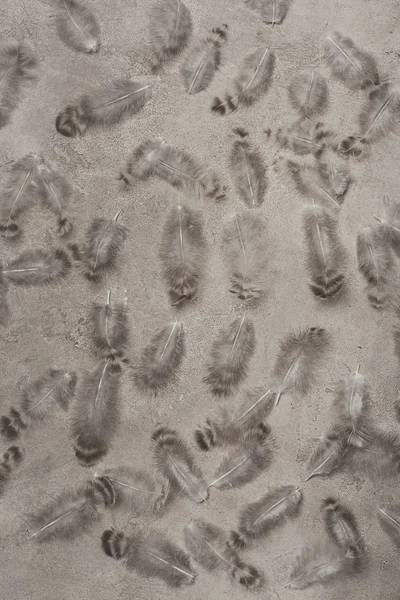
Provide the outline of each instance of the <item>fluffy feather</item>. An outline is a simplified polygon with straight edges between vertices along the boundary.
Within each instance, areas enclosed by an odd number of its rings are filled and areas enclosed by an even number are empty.
[[[309,118],[317,114],[322,114],[326,109],[328,102],[328,87],[326,79],[316,70],[310,69],[296,74],[292,79],[288,88],[289,98],[294,109],[297,110],[301,117],[305,117]]]
[[[103,358],[109,359],[122,358],[127,348],[128,340],[128,326],[127,313],[125,305],[121,303],[111,303],[111,290],[109,290],[107,296],[107,300],[106,304],[97,302],[93,303],[91,318],[93,325],[93,338],[94,344],[99,351]]]
[[[168,384],[177,382],[178,376],[178,371],[185,353],[185,333],[181,322],[177,321],[167,325],[158,331],[147,346],[143,350],[141,358],[141,363],[134,370],[133,376],[138,387],[143,390],[149,390],[156,393],[165,388]]]
[[[25,388],[21,397],[19,409],[11,408],[8,416],[2,416],[0,419],[0,433],[5,437],[9,439],[13,439],[19,436],[22,431],[36,422],[46,418],[51,410],[56,406],[64,411],[68,410],[70,401],[75,392],[77,377],[75,373],[60,370],[50,369],[45,374],[34,381]]]
[[[382,218],[376,217],[380,224],[379,227],[382,231],[385,239],[398,257],[400,257],[400,204],[384,196],[383,204],[384,206],[384,217]]]
[[[12,472],[19,464],[23,458],[23,453],[22,449],[18,446],[13,445],[9,447],[3,454],[0,461],[0,497],[4,493]]]
[[[286,336],[281,343],[280,348],[275,364],[272,376],[273,378],[273,386],[276,392],[276,404],[278,404],[281,396],[286,393],[296,393],[305,394],[309,389],[314,379],[314,371],[325,351],[328,343],[328,336],[324,329],[317,327],[313,327],[302,330],[297,334],[292,333]]]
[[[340,240],[337,229],[338,223],[334,215],[323,206],[314,203],[306,206],[303,211],[303,228],[307,249],[307,266],[310,278],[309,286],[313,294],[318,298],[324,300],[335,298],[342,291],[345,281],[345,263],[346,255]]]
[[[248,107],[255,103],[262,95],[266,94],[272,82],[273,73],[275,61],[275,53],[268,47],[260,47],[247,56],[244,60],[239,73],[233,82],[233,93],[226,92],[224,98],[215,97],[210,110],[221,116],[234,111],[241,105]]]
[[[372,227],[368,226],[360,230],[357,236],[357,255],[358,267],[367,282],[366,290],[368,299],[371,305],[375,308],[380,309],[387,303],[390,293],[390,286],[394,278],[394,259],[390,247],[386,244],[381,230],[377,227]]]
[[[384,530],[389,536],[397,547],[400,548],[400,505],[394,505],[382,508],[378,508],[378,518],[381,525]]]
[[[339,156],[338,153],[328,146],[324,146],[316,153],[317,163],[317,169],[322,182],[323,182],[325,187],[332,196],[337,199],[339,203],[343,201],[344,196],[350,184],[351,180],[350,172],[348,162]]]
[[[348,446],[347,442],[349,435],[349,431],[339,427],[332,427],[323,437],[311,456],[308,465],[309,474],[306,479],[306,481],[315,476],[324,476],[329,475],[342,467],[348,450]]]
[[[331,189],[330,184],[323,179],[317,166],[313,167],[303,165],[288,159],[287,164],[288,170],[291,175],[296,187],[297,191],[309,201],[315,200],[332,208],[332,203],[337,209],[342,204],[344,197],[337,197],[335,192]]]
[[[21,43],[10,43],[0,47],[0,129],[7,125],[13,112],[18,105],[20,101],[25,82],[35,79],[35,71],[37,64],[36,59],[31,49],[28,45]]]
[[[264,23],[275,25],[276,24],[281,24],[287,14],[291,0],[246,0],[246,4],[260,13],[261,18]]]
[[[185,88],[189,94],[195,94],[208,88],[213,79],[221,61],[221,45],[227,36],[227,27],[225,24],[222,29],[218,28],[213,30],[206,37],[202,39],[189,51],[181,68],[181,74],[184,82]]]
[[[184,539],[186,547],[196,561],[204,567],[207,571],[212,572],[221,570],[227,572],[231,578],[239,583],[248,589],[254,589],[259,587],[262,583],[262,575],[256,568],[241,561],[235,550],[227,545],[228,537],[226,532],[217,526],[202,520],[197,520],[192,522],[184,528]]]
[[[88,126],[106,126],[114,124],[135,114],[141,110],[150,98],[152,94],[152,84],[124,79],[115,80],[105,88],[100,88],[82,96],[73,104],[68,105],[65,109],[58,114],[55,125],[58,132],[67,137],[74,137],[78,135],[82,135]]]
[[[56,17],[57,30],[60,38],[67,46],[79,52],[87,52],[85,53],[97,52],[100,48],[100,32],[98,24],[92,12],[87,6],[76,0],[57,0],[57,5],[59,10]]]
[[[5,279],[2,274],[2,265],[0,261],[0,326],[6,326],[8,321],[10,312],[7,298],[8,288],[7,283]]]
[[[339,425],[349,430],[349,436],[348,443],[361,448],[366,444],[366,429],[368,414],[369,393],[366,384],[365,376],[361,374],[357,371],[342,378],[337,385],[333,405],[333,410],[335,422]]]
[[[352,447],[348,457],[348,461],[353,471],[358,472],[369,477],[374,481],[382,482],[382,479],[394,477],[400,473],[400,437],[397,433],[389,431],[384,431],[371,427],[369,427],[365,436],[365,442],[362,448]]]
[[[238,529],[230,534],[231,543],[238,548],[242,548],[253,540],[260,538],[266,535],[275,527],[288,518],[298,515],[303,497],[301,490],[291,485],[272,490],[268,493],[258,500],[245,506],[239,513]]]
[[[252,321],[247,315],[235,319],[228,327],[220,329],[214,341],[211,349],[210,358],[207,368],[207,374],[203,379],[210,387],[211,392],[215,395],[220,396],[229,396],[247,376],[248,369],[250,360],[254,353],[255,347],[255,334],[254,325]]]
[[[325,528],[329,536],[338,547],[345,552],[351,551],[358,554],[361,559],[365,551],[365,546],[354,515],[351,511],[334,498],[329,497],[323,501],[322,506],[324,513],[324,518]]]
[[[264,198],[267,187],[266,170],[266,166],[260,151],[257,147],[251,145],[247,139],[236,139],[233,145],[229,160],[230,168],[237,192],[240,197],[249,208],[254,208],[258,207],[264,202]],[[247,136],[247,132],[243,135]]]
[[[108,219],[100,217],[93,220],[86,234],[86,245],[83,254],[82,262],[85,276],[89,279],[94,280],[98,279],[110,268],[114,265],[119,251],[128,234],[128,229],[117,222],[119,216],[121,211],[119,211],[113,219]]]
[[[113,530],[105,530],[102,536],[102,548],[107,555],[117,560],[122,559],[127,569],[131,571],[135,570],[140,575],[147,578],[160,577],[169,587],[178,587],[194,583],[196,575],[191,567],[190,558],[183,550],[168,540],[162,532],[141,530],[135,526],[130,529],[130,533],[117,532]]]
[[[40,199],[43,205],[54,213],[57,217],[57,231],[60,236],[64,236],[71,232],[73,226],[71,217],[68,215],[67,210],[72,194],[72,188],[63,175],[60,174],[41,162],[37,169],[38,181],[40,192]]]
[[[174,306],[191,299],[196,295],[201,278],[204,264],[205,239],[203,233],[203,226],[201,213],[193,210],[184,205],[171,208],[165,223],[161,242],[160,253],[164,278],[166,283],[171,304]]]
[[[276,134],[276,139],[281,146],[289,148],[296,154],[302,155],[309,154],[315,154],[323,149],[327,140],[331,137],[331,133],[324,129],[323,123],[315,123],[310,120],[300,119],[291,124],[283,126],[279,128]]]
[[[181,439],[176,431],[165,428],[159,428],[153,435],[153,439],[156,443],[155,450],[155,460],[157,467],[166,479],[169,480],[172,487],[179,490],[195,502],[200,503],[208,499],[208,490],[200,470],[195,463],[193,458],[185,442]]]
[[[36,286],[48,284],[65,277],[69,271],[71,264],[68,256],[64,250],[60,248],[51,251],[39,249],[33,250],[26,250],[9,263],[7,267],[3,270],[3,276],[9,281],[15,285],[24,286]]]
[[[379,76],[374,58],[366,52],[359,49],[349,37],[346,37],[337,32],[332,32],[327,37],[324,47],[324,60],[330,68],[333,75],[344,82],[352,89],[364,88],[370,85],[374,86],[379,84]]]
[[[186,5],[180,0],[156,0],[150,10],[150,41],[154,56],[152,60],[152,65],[153,71],[157,71],[163,62],[178,55],[187,47],[193,28],[190,12]]]
[[[111,441],[115,433],[118,420],[118,397],[121,367],[109,360],[101,360],[93,372],[84,372],[79,382],[75,400],[72,410],[72,436],[74,440],[74,446],[75,454],[80,464],[84,466],[91,466],[107,453]]]

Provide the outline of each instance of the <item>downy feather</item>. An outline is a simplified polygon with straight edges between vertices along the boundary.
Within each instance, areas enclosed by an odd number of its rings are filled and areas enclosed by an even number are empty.
[[[37,170],[40,199],[43,205],[54,213],[57,218],[57,232],[60,236],[64,236],[71,232],[73,225],[72,220],[67,211],[72,195],[72,188],[63,175],[55,171],[42,162],[38,166]]]
[[[228,535],[224,530],[217,526],[203,520],[198,519],[192,522],[184,528],[184,541],[188,550],[195,560],[205,568],[208,572],[220,571],[224,571],[228,573],[231,579],[239,583],[248,589],[254,589],[260,587],[262,583],[262,575],[256,568],[241,561],[235,550],[228,545]]]
[[[190,49],[181,68],[181,73],[184,83],[186,91],[190,94],[195,94],[208,88],[213,79],[220,65],[221,59],[221,45],[227,36],[227,27],[225,24],[222,28],[218,28],[214,29],[204,38],[198,41],[197,44]]]
[[[345,553],[350,550],[358,554],[361,561],[365,551],[365,545],[357,524],[354,514],[349,509],[334,498],[328,497],[323,501],[322,506],[324,513],[324,518],[325,528],[329,536],[339,549],[343,550]]]
[[[103,358],[108,359],[123,358],[128,344],[128,323],[126,306],[121,303],[111,303],[111,290],[108,290],[106,303],[93,302],[91,317],[93,325],[93,331],[92,333],[94,345],[100,353]]]
[[[17,467],[23,458],[24,454],[22,449],[18,446],[12,445],[5,451],[0,459],[0,498],[5,491],[13,470]]]
[[[250,208],[257,208],[264,202],[264,198],[267,187],[266,170],[266,165],[259,149],[249,143],[248,139],[244,139],[248,134],[242,130],[235,129],[234,132],[239,134],[241,139],[236,139],[230,155],[229,162],[233,180],[238,194],[245,204]]]
[[[167,325],[158,331],[142,352],[141,361],[139,365],[134,368],[133,375],[136,384],[140,389],[152,391],[156,393],[171,384],[177,383],[178,377],[178,372],[183,358],[185,354],[185,334],[183,325],[180,321],[176,321]]]
[[[328,146],[323,146],[320,150],[316,152],[316,165],[320,178],[329,194],[331,194],[340,204],[343,200],[351,181],[350,171],[347,161],[340,157],[338,153]]]
[[[365,376],[357,372],[346,375],[342,378],[337,385],[333,402],[333,408],[334,420],[336,424],[349,430],[349,435],[348,444],[361,448],[366,444],[368,437],[366,431],[366,427],[368,423],[368,412],[369,394],[366,383]]]
[[[109,360],[101,360],[93,372],[85,371],[79,381],[75,400],[72,410],[72,436],[74,440],[74,446],[75,454],[80,464],[84,466],[90,466],[94,464],[107,453],[112,439],[115,433],[119,415],[118,404],[118,397],[121,367]]]
[[[239,514],[238,525],[238,530],[230,532],[230,543],[238,548],[242,548],[253,541],[266,535],[275,527],[286,520],[287,518],[297,516],[299,513],[303,497],[301,490],[292,485],[275,488],[255,502],[249,504],[242,508]]]
[[[328,342],[328,336],[324,329],[317,327],[312,327],[300,331],[298,334],[291,333],[282,340],[272,375],[273,381],[273,388],[276,392],[276,404],[278,404],[281,396],[286,393],[296,393],[303,394],[307,393],[315,377],[315,370],[326,349]]]
[[[400,505],[396,504],[388,507],[378,507],[378,518],[383,530],[387,533],[394,543],[396,547],[400,549]]]
[[[208,489],[203,478],[201,471],[196,464],[186,444],[176,431],[165,428],[160,428],[154,432],[153,439],[156,443],[154,454],[157,467],[162,474],[170,483],[173,488],[180,491],[196,503],[200,503],[208,499]]]
[[[383,204],[384,208],[384,217],[382,218],[376,217],[379,222],[379,227],[382,231],[385,239],[397,256],[400,257],[400,204],[384,196]]]
[[[361,229],[357,236],[357,254],[358,268],[364,277],[367,283],[366,289],[368,300],[373,307],[379,309],[383,307],[388,301],[390,294],[390,286],[394,278],[394,258],[390,247],[386,244],[381,230],[377,227],[368,226]]]
[[[268,47],[259,47],[249,55],[245,57],[239,73],[232,83],[233,92],[226,92],[224,98],[215,97],[211,106],[211,111],[221,116],[234,111],[241,105],[248,107],[255,103],[262,95],[266,94],[271,84],[275,62],[275,53]]]
[[[186,5],[180,0],[156,0],[153,4],[150,10],[149,20],[150,32],[150,42],[154,56],[152,60],[152,65],[153,71],[157,71],[163,62],[178,55],[187,47],[193,28],[190,12]]]
[[[229,396],[247,376],[250,359],[253,355],[255,350],[255,333],[253,321],[245,314],[243,317],[238,317],[227,327],[220,329],[211,347],[210,358],[207,368],[207,374],[203,379],[210,387],[212,394],[219,396]]]
[[[164,279],[166,283],[171,304],[175,306],[187,300],[191,300],[196,294],[201,280],[204,263],[205,240],[203,232],[203,221],[201,213],[183,205],[171,208],[164,226],[160,249],[160,255],[163,271]]]
[[[352,470],[357,473],[368,476],[371,480],[381,482],[383,479],[395,477],[400,473],[400,437],[397,433],[389,431],[384,431],[371,427],[367,430],[366,441],[362,448],[352,447],[348,457],[348,462]]]
[[[154,530],[147,531],[132,525],[127,533],[115,531],[111,529],[103,532],[102,539],[102,548],[107,555],[117,560],[123,559],[125,567],[130,571],[135,571],[143,577],[148,578],[156,577],[162,579],[169,587],[179,587],[183,585],[190,585],[194,583],[196,575],[191,566],[190,557],[180,548],[168,540],[161,531]]]
[[[23,390],[18,409],[12,407],[9,412],[9,416],[2,416],[0,419],[0,434],[9,439],[14,439],[18,437],[23,430],[29,427],[37,421],[44,420],[55,407],[67,412],[71,400],[74,395],[77,381],[76,373],[53,369],[50,369],[43,375],[31,383]]]
[[[57,0],[58,12],[56,18],[57,31],[61,40],[69,47],[79,52],[84,52],[89,53],[94,52],[98,52],[100,48],[100,30],[97,22],[91,10],[84,4],[77,0]]]
[[[308,474],[306,481],[315,476],[327,476],[339,469],[343,466],[348,450],[348,443],[349,431],[339,427],[333,427],[324,435],[312,454],[308,463]]]
[[[322,114],[325,110],[328,104],[328,87],[326,79],[315,69],[311,69],[299,73],[293,77],[288,87],[289,99],[294,109],[298,111],[300,117],[304,117],[309,118],[316,115]]]
[[[306,261],[310,279],[309,287],[314,295],[321,300],[326,300],[334,298],[342,292],[345,281],[345,265],[346,255],[337,231],[338,225],[337,220],[334,215],[323,206],[315,203],[306,205],[303,211],[303,228],[307,250],[307,256]]]
[[[63,278],[68,274],[71,264],[69,257],[63,249],[60,248],[55,250],[44,250],[40,249],[23,251],[20,255],[9,263],[3,271],[3,275],[7,280],[15,285],[24,286],[38,286],[48,284]]]
[[[344,82],[349,87],[352,89],[364,88],[371,85],[374,86],[379,84],[379,76],[375,60],[370,54],[357,48],[357,47],[351,39],[337,32],[332,32],[327,37],[324,47],[324,60],[330,68],[333,75]]]
[[[285,18],[289,8],[291,0],[246,0],[246,4],[251,8],[259,11],[261,18],[264,23],[275,25],[276,24],[281,24],[284,19]]]
[[[0,261],[0,326],[5,326],[7,325],[10,313],[7,296],[8,290],[8,286],[6,281],[2,273],[2,265]]]
[[[323,149],[327,140],[331,139],[331,133],[324,129],[323,123],[315,123],[310,120],[298,119],[294,123],[280,127],[276,134],[276,139],[281,146],[288,148],[298,155],[315,154]]]
[[[336,193],[331,188],[330,183],[323,179],[317,166],[302,165],[292,160],[287,160],[287,166],[288,170],[291,175],[296,187],[297,191],[309,201],[316,201],[331,208],[338,208],[343,203],[344,197],[337,197]]]
[[[89,279],[96,280],[100,278],[109,268],[113,267],[120,249],[128,234],[128,229],[117,222],[119,216],[121,211],[119,211],[113,219],[99,218],[95,218],[92,222],[86,234],[86,244],[83,253],[83,267],[85,276]]]
[[[25,82],[35,79],[35,70],[37,65],[37,61],[30,47],[23,43],[9,43],[0,47],[0,129],[9,123],[12,113],[19,104]]]

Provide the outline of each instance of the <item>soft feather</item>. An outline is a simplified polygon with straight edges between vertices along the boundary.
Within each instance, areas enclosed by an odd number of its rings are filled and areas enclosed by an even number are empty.
[[[276,134],[276,139],[281,146],[288,148],[296,154],[302,155],[309,154],[315,154],[324,149],[326,143],[332,136],[331,132],[324,129],[323,123],[315,123],[307,119],[299,119],[289,125],[285,125],[279,128]]]
[[[0,129],[8,124],[13,112],[20,102],[23,88],[25,83],[35,78],[35,70],[37,66],[37,61],[30,47],[23,43],[10,43],[0,47]]]
[[[344,159],[334,150],[328,146],[323,146],[316,154],[317,163],[316,164],[319,175],[326,188],[339,202],[343,201],[344,196],[347,191],[351,181],[351,177],[348,162]]]
[[[337,385],[333,402],[333,411],[335,423],[349,430],[348,444],[361,448],[365,445],[367,436],[366,427],[368,423],[369,394],[366,383],[365,376],[361,374],[357,372],[344,376]]]
[[[378,507],[378,518],[383,530],[387,533],[394,543],[396,547],[400,549],[400,504],[390,506],[386,507]]]
[[[328,497],[323,501],[322,506],[324,513],[324,520],[325,528],[329,536],[339,549],[343,550],[345,553],[350,550],[358,555],[361,561],[365,552],[365,544],[360,532],[353,512],[334,498]]]
[[[264,23],[275,25],[276,24],[281,24],[284,19],[285,18],[289,8],[291,0],[246,0],[246,4],[260,13],[261,18]]]
[[[57,232],[60,236],[64,236],[70,233],[73,227],[72,220],[67,211],[72,195],[72,188],[64,176],[54,170],[42,162],[38,165],[37,172],[37,179],[39,187],[40,199],[43,205],[54,213],[57,218]]]
[[[228,327],[220,329],[212,345],[210,355],[210,359],[207,366],[207,374],[203,379],[209,386],[212,393],[217,396],[229,396],[247,376],[248,369],[250,360],[254,353],[255,349],[255,333],[253,321],[246,315],[235,319]]]
[[[153,53],[152,64],[153,71],[157,71],[163,62],[178,55],[187,47],[193,28],[190,12],[186,5],[180,0],[156,0],[152,5],[149,16],[150,36],[150,41]]]
[[[375,217],[379,223],[379,227],[382,231],[385,239],[397,256],[400,257],[400,204],[384,196],[383,202],[384,210],[384,218]]]
[[[315,476],[327,476],[339,469],[343,466],[348,450],[348,445],[349,431],[340,427],[333,427],[322,437],[320,442],[313,452],[308,463],[308,474],[306,481]]]
[[[370,303],[374,308],[379,309],[385,306],[389,298],[391,291],[390,287],[394,279],[394,258],[390,247],[386,242],[381,230],[377,227],[368,226],[360,230],[357,236],[357,255],[358,267],[367,282],[366,290],[368,299]]]
[[[360,448],[353,446],[348,457],[348,463],[351,469],[356,473],[360,473],[367,476],[373,481],[380,482],[384,479],[396,477],[400,472],[400,436],[397,432],[383,430],[370,426],[366,432],[364,445]]]
[[[109,290],[107,296],[107,303],[94,302],[92,307],[91,320],[93,325],[92,338],[95,346],[102,356],[102,358],[111,359],[120,358],[124,357],[128,343],[128,326],[126,305],[119,303],[111,303],[111,290]]]
[[[181,68],[181,74],[184,82],[185,88],[189,94],[195,94],[208,88],[213,79],[221,61],[221,45],[227,36],[227,26],[225,25],[221,28],[214,29],[209,34],[190,49]]]
[[[15,285],[22,286],[37,286],[49,284],[65,277],[69,272],[71,265],[70,259],[67,254],[62,248],[48,251],[40,249],[23,251],[20,255],[9,263],[3,271],[3,275],[7,280]]]
[[[240,197],[249,208],[254,208],[258,207],[264,202],[264,198],[267,187],[266,170],[266,165],[259,149],[251,144],[246,138],[248,134],[244,131],[236,128],[235,133],[239,133],[240,139],[235,139],[229,159],[229,164],[237,192]]]
[[[330,183],[326,179],[322,177],[320,171],[317,166],[302,165],[292,160],[287,160],[287,166],[288,170],[295,184],[297,191],[309,201],[315,200],[332,208],[332,204],[336,209],[342,204],[344,197],[337,197],[336,193],[331,188]]]
[[[375,60],[370,54],[357,48],[357,47],[351,39],[337,32],[331,32],[327,37],[324,47],[324,59],[330,68],[333,75],[344,82],[352,89],[364,88],[370,85],[374,86],[379,84],[379,76]]]
[[[82,258],[82,265],[84,274],[88,279],[95,280],[99,279],[108,269],[113,267],[115,263],[120,249],[128,234],[128,229],[117,222],[119,216],[121,211],[119,211],[113,219],[108,219],[101,217],[93,220],[86,234],[86,242]]]
[[[13,470],[19,465],[24,455],[23,450],[19,446],[13,445],[8,448],[3,454],[0,459],[0,498],[5,491]]]
[[[2,271],[2,265],[0,261],[0,326],[6,326],[9,318],[10,312],[7,296],[8,290],[8,286],[6,280],[3,276]]]
[[[294,109],[297,110],[300,116],[308,118],[321,114],[325,111],[328,103],[328,87],[326,79],[316,70],[311,69],[297,74],[292,78],[288,88],[289,98]]]
[[[84,52],[89,53],[94,52],[98,52],[100,48],[100,30],[97,21],[92,12],[86,5],[77,0],[57,0],[58,12],[56,16],[56,21],[57,29],[60,39],[69,47],[79,52]]]

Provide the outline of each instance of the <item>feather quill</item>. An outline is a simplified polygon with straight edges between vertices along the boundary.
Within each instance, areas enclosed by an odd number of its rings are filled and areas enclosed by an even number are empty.
[[[370,54],[357,48],[357,47],[351,39],[337,32],[332,32],[327,37],[324,47],[324,59],[326,63],[330,68],[333,75],[337,78],[341,80],[352,89],[364,88],[370,85],[375,86],[379,84],[379,76],[375,60]]]
[[[266,94],[271,84],[275,62],[275,53],[268,47],[260,47],[247,56],[244,60],[239,73],[233,81],[233,92],[226,92],[223,98],[215,97],[211,106],[211,111],[222,116],[235,111],[241,105],[248,107],[255,103],[262,96]]]
[[[184,83],[186,91],[190,94],[195,94],[208,88],[213,79],[220,65],[221,59],[221,44],[226,40],[227,34],[227,26],[225,25],[221,28],[213,29],[206,37],[202,39],[189,51],[181,68],[181,73]]]
[[[306,479],[306,481],[315,476],[325,476],[329,475],[342,467],[348,451],[348,442],[349,432],[340,427],[333,427],[323,436],[319,444],[315,449],[308,463],[308,468],[309,474]]]
[[[79,383],[74,404],[72,408],[72,436],[74,440],[74,446],[75,454],[80,464],[84,466],[90,466],[94,464],[107,453],[112,439],[115,433],[119,415],[118,406],[118,397],[121,368],[118,364],[107,360],[101,360],[93,372],[85,371]]]
[[[180,205],[171,209],[165,223],[161,242],[160,255],[163,271],[164,279],[167,285],[168,293],[171,304],[175,306],[187,300],[191,300],[196,294],[201,280],[204,262],[205,239],[203,232],[203,226],[201,213],[193,210],[184,205]]]
[[[276,134],[276,141],[283,147],[288,148],[298,155],[315,154],[323,149],[327,140],[331,137],[331,133],[325,130],[323,123],[315,123],[310,120],[299,119],[293,123],[279,128]]]
[[[91,318],[93,325],[93,341],[95,346],[103,358],[108,359],[123,358],[128,344],[128,330],[127,313],[125,305],[121,303],[111,303],[111,290],[109,290],[107,296],[107,300],[106,304],[97,302],[93,303]]]
[[[185,442],[181,439],[176,431],[165,428],[160,428],[154,432],[153,439],[156,443],[155,450],[155,460],[157,467],[162,474],[170,483],[173,489],[178,489],[196,503],[200,503],[208,499],[208,490],[200,470],[196,464]]]
[[[91,280],[98,280],[110,268],[114,266],[120,249],[128,234],[128,229],[117,222],[121,212],[120,210],[113,219],[99,218],[95,218],[92,222],[86,234],[86,244],[83,252],[82,263],[85,276]]]
[[[228,545],[228,537],[226,532],[219,527],[200,519],[192,522],[184,528],[184,539],[186,547],[196,561],[204,567],[208,572],[220,571],[224,571],[228,573],[230,578],[242,585],[248,589],[254,589],[260,587],[262,583],[262,575],[256,568],[241,561],[235,550]]]
[[[177,321],[167,325],[158,331],[147,346],[143,350],[141,358],[141,363],[135,368],[133,373],[134,379],[138,387],[143,390],[149,390],[156,393],[165,388],[169,384],[174,384],[178,379],[178,371],[185,353],[185,333],[181,322]]]
[[[157,71],[163,62],[177,56],[187,47],[193,28],[190,12],[186,5],[180,0],[157,0],[152,6],[150,12],[150,41],[154,56],[152,60],[152,65],[153,71]]]
[[[395,544],[397,548],[400,548],[400,505],[396,504],[388,507],[378,508],[378,518],[381,525],[383,529],[389,536]]]
[[[183,585],[190,585],[194,583],[196,575],[191,566],[189,556],[180,548],[168,540],[162,532],[141,530],[133,526],[127,534],[110,529],[103,532],[102,539],[102,547],[105,554],[117,560],[123,559],[125,567],[130,571],[135,571],[140,575],[147,578],[157,577],[161,579],[170,587],[179,587]]]
[[[338,548],[345,552],[351,551],[355,554],[359,554],[360,562],[365,552],[365,545],[357,524],[354,514],[337,500],[329,496],[323,501],[322,506],[324,513],[324,520],[325,528],[329,536]]]
[[[210,387],[212,394],[219,396],[229,396],[247,376],[248,369],[250,360],[254,353],[255,349],[255,333],[253,321],[246,315],[236,318],[228,327],[220,329],[212,345],[210,356],[210,360],[207,366],[207,374],[203,379]]]
[[[229,163],[232,175],[238,195],[249,208],[254,208],[258,207],[264,202],[264,198],[267,187],[266,170],[266,166],[260,151],[257,147],[251,145],[247,139],[248,133],[240,129],[237,129],[233,131],[240,136],[240,139],[236,139],[233,145],[229,160]]]
[[[371,480],[381,482],[383,479],[397,476],[400,472],[400,437],[396,432],[384,431],[371,427],[367,431],[365,438],[365,442],[362,448],[352,447],[348,457],[348,462],[353,471],[360,472],[364,475],[368,476]]]
[[[365,445],[368,438],[367,430],[368,420],[368,414],[369,394],[366,383],[365,376],[361,374],[358,371],[347,375],[340,380],[337,386],[333,403],[333,407],[334,419],[336,424],[349,430],[348,444],[361,448]]]
[[[37,286],[49,284],[65,277],[69,272],[71,265],[70,259],[64,250],[60,248],[52,251],[39,249],[33,250],[27,250],[23,252],[8,264],[8,265],[2,272],[7,281],[19,286]]]
[[[330,183],[323,179],[317,166],[314,167],[302,165],[289,159],[287,163],[288,170],[295,184],[297,191],[309,201],[315,200],[332,208],[332,203],[336,209],[342,204],[344,197],[337,197],[335,192],[330,188]]]
[[[17,467],[23,458],[23,453],[22,449],[18,446],[13,445],[8,448],[6,452],[4,452],[0,460],[0,498],[4,493],[5,491],[13,470]]]
[[[58,12],[56,19],[57,30],[60,38],[67,46],[79,52],[85,52],[87,53],[98,52],[100,48],[100,30],[97,21],[92,12],[86,5],[77,0],[57,0]]]
[[[281,24],[287,14],[291,0],[246,0],[246,4],[251,8],[259,11],[261,18],[264,23],[275,25],[276,24]]]
[[[294,76],[288,88],[289,99],[294,109],[298,111],[300,117],[307,118],[313,116],[322,114],[325,110],[328,104],[328,87],[326,79],[316,70],[310,69]]]
[[[64,236],[70,233],[73,226],[71,217],[68,215],[67,210],[72,194],[72,188],[63,175],[60,174],[41,162],[37,169],[40,198],[43,205],[54,213],[57,218],[57,231],[60,236]]]
[[[328,191],[339,203],[343,201],[344,196],[346,193],[351,181],[350,171],[347,161],[340,157],[338,153],[328,146],[324,146],[316,152],[317,165],[317,169],[319,176],[325,187]]]
[[[37,61],[31,49],[28,45],[21,43],[10,43],[0,47],[0,129],[9,123],[12,113],[18,105],[22,96],[22,92],[25,82],[35,79],[35,72],[37,65]]]
[[[367,282],[366,290],[368,299],[371,305],[377,309],[384,307],[388,300],[390,295],[390,286],[394,278],[394,258],[391,249],[385,242],[385,240],[379,227],[372,227],[368,226],[361,229],[357,236],[357,255],[358,267]]]

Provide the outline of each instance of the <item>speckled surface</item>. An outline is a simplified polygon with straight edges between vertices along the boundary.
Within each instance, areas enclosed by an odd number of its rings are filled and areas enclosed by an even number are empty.
[[[75,240],[80,241],[93,216],[111,216],[123,208],[121,222],[131,229],[116,271],[98,286],[85,281],[75,272],[58,286],[25,290],[10,286],[11,321],[0,333],[1,364],[0,409],[5,412],[26,384],[50,366],[73,369],[94,368],[95,360],[87,335],[90,300],[104,298],[109,286],[116,297],[127,300],[131,331],[131,356],[134,363],[142,347],[159,326],[175,318],[161,278],[158,251],[161,228],[169,206],[176,201],[176,191],[154,178],[126,192],[118,191],[116,177],[129,152],[143,139],[160,136],[172,145],[188,150],[214,168],[228,189],[226,200],[218,204],[208,200],[184,199],[203,211],[207,244],[207,271],[198,299],[180,311],[187,334],[187,352],[177,387],[152,399],[137,392],[126,372],[122,392],[122,422],[105,464],[131,463],[151,467],[153,428],[158,422],[177,427],[190,444],[208,478],[221,458],[219,450],[204,456],[193,447],[193,430],[218,408],[202,381],[210,345],[220,325],[227,324],[243,309],[230,298],[221,248],[221,219],[241,203],[234,191],[227,166],[232,126],[244,126],[261,148],[268,165],[268,193],[260,211],[266,220],[268,236],[268,295],[265,303],[251,312],[256,326],[257,345],[248,381],[267,384],[282,335],[309,324],[325,327],[331,336],[330,352],[308,397],[284,397],[270,419],[278,449],[270,470],[239,491],[212,492],[206,505],[192,505],[187,497],[178,499],[155,525],[182,545],[182,527],[192,517],[203,517],[228,528],[234,527],[239,507],[275,485],[301,484],[306,474],[306,460],[326,427],[332,395],[323,390],[359,363],[371,386],[371,414],[378,425],[399,430],[392,410],[399,378],[391,339],[392,317],[390,312],[375,312],[368,304],[356,266],[355,241],[358,228],[372,222],[374,214],[380,214],[384,195],[398,200],[399,136],[394,134],[376,146],[368,161],[352,164],[353,182],[340,213],[340,231],[349,255],[348,293],[334,306],[317,304],[307,287],[301,226],[301,200],[282,167],[282,153],[263,131],[294,119],[285,91],[293,73],[319,64],[324,36],[334,28],[353,38],[359,46],[373,53],[383,73],[399,76],[399,6],[397,0],[330,0],[293,0],[285,23],[272,29],[259,23],[256,13],[245,7],[243,0],[185,0],[194,20],[194,37],[227,22],[230,37],[224,47],[221,69],[208,90],[192,97],[185,94],[179,73],[180,59],[167,65],[161,76],[149,76],[147,21],[149,3],[144,0],[87,1],[101,24],[102,49],[97,56],[78,55],[60,42],[53,21],[54,11],[50,0],[2,0],[0,7],[0,40],[23,39],[33,47],[40,61],[38,82],[29,87],[9,126],[0,131],[0,166],[29,152],[39,152],[74,185]],[[345,471],[324,480],[316,477],[305,486],[301,518],[275,531],[244,555],[265,573],[266,586],[255,593],[241,591],[222,574],[209,575],[199,567],[196,585],[177,592],[166,588],[160,581],[141,579],[101,553],[100,534],[107,525],[121,526],[133,516],[125,513],[107,513],[91,532],[69,542],[34,544],[24,515],[66,488],[84,480],[89,473],[76,463],[69,435],[68,415],[61,415],[33,429],[24,439],[25,459],[0,502],[1,572],[0,597],[5,600],[155,600],[181,597],[187,600],[235,600],[248,596],[284,600],[293,598],[339,600],[398,600],[400,596],[399,554],[382,532],[376,520],[376,506],[399,498],[398,480],[375,483]],[[323,588],[316,586],[302,592],[285,589],[295,557],[303,545],[324,537],[320,503],[328,494],[337,496],[356,512],[370,553],[370,568],[364,575]],[[155,81],[153,98],[137,116],[109,129],[91,129],[83,138],[68,140],[57,134],[53,123],[60,108],[85,89],[120,75]],[[213,96],[222,93],[244,57],[253,47],[270,41],[276,49],[277,58],[272,89],[257,104],[221,120],[208,110]],[[34,207],[22,217],[23,238],[13,245],[0,239],[0,255],[5,260],[28,247],[50,247],[57,241],[51,214]],[[364,93],[348,91],[342,84],[329,79],[330,103],[325,122],[341,135],[352,133]],[[3,187],[8,167],[0,167],[0,183]]]

